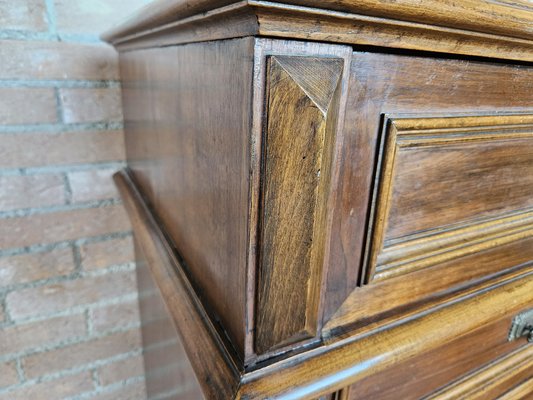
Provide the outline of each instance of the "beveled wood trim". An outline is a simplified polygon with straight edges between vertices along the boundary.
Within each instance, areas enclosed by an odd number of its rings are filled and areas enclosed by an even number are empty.
[[[500,2],[493,0],[463,0],[459,2],[452,0],[425,0],[421,2],[417,0],[400,0],[394,1],[372,0],[284,0],[289,4],[311,7],[318,7],[333,11],[366,15],[408,21],[453,28],[457,28],[474,31],[528,39],[533,39],[533,8],[530,2],[521,0],[521,7],[517,7],[516,0],[512,4]]]
[[[232,3],[236,2],[236,0],[158,0],[151,2],[140,9],[130,16],[118,26],[114,27],[103,33],[102,39],[110,42],[114,42],[120,38],[144,31],[153,29],[162,25],[185,19],[192,16],[206,13],[214,9],[223,7]]]
[[[527,347],[521,348],[506,356],[497,360],[492,363],[453,383],[427,397],[427,400],[480,400],[488,398],[493,398],[501,393],[502,388],[511,386],[511,382],[516,380],[520,381],[528,377],[533,369],[533,346],[525,346]]]
[[[530,378],[506,392],[506,393],[499,397],[499,400],[528,400],[533,392],[533,378]]]
[[[121,51],[125,51],[189,43],[237,38],[258,35],[258,25],[256,16],[251,8],[245,6],[244,1],[208,11],[197,15],[193,15],[183,19],[147,30],[139,31],[134,31],[125,36],[108,41]]]
[[[402,238],[401,243],[388,245],[379,256],[380,264],[372,280],[374,281],[386,279],[413,271],[426,268],[439,263],[517,241],[533,236],[533,210],[502,216],[479,222],[466,224],[451,230],[439,229],[426,232],[426,235],[413,235]]]
[[[207,398],[232,398],[238,386],[240,378],[240,369],[231,355],[231,351],[221,338],[196,294],[189,281],[178,258],[148,208],[128,172],[124,170],[115,174],[114,179],[132,224],[135,238],[146,259],[146,263],[155,282],[159,289],[176,327],[183,341],[184,347],[201,386]]]
[[[260,190],[262,183],[261,168],[265,117],[267,85],[267,66],[269,58],[278,56],[287,57],[302,56],[312,58],[337,58],[344,61],[337,115],[335,119],[337,123],[335,127],[329,127],[336,132],[336,147],[333,152],[331,178],[332,182],[337,181],[340,167],[340,155],[342,151],[344,120],[346,106],[352,49],[348,46],[321,44],[323,43],[286,41],[259,38],[255,40],[253,107],[252,112],[253,121],[252,126],[252,143],[251,160],[252,170],[250,190],[250,226],[255,227],[259,226],[261,194]],[[251,229],[249,243],[249,265],[254,266],[248,269],[247,279],[248,285],[247,292],[250,300],[247,305],[246,352],[249,356],[245,361],[245,365],[250,365],[275,355],[294,350],[292,346],[286,346],[259,356],[255,353],[254,344],[255,339],[256,283],[257,279],[256,268],[260,245],[259,240],[259,229]],[[326,217],[328,229],[324,236],[330,237],[331,213],[336,192],[334,183],[332,183],[327,207],[328,212]],[[322,289],[319,312],[321,316],[325,290]],[[326,242],[323,259],[327,259],[329,250],[329,241]],[[328,267],[324,267],[322,277],[318,279],[324,282]],[[320,331],[321,317],[318,322]],[[310,344],[304,341],[299,344]]]
[[[244,375],[236,399],[261,399],[268,398],[291,399],[301,399],[328,394],[352,384],[363,378],[382,371],[400,362],[450,342],[467,332],[471,332],[485,325],[530,307],[533,300],[533,276],[529,274],[465,299],[452,305],[440,308],[419,318],[391,327],[387,331],[380,330],[372,332],[367,335],[348,338],[307,352],[298,356],[289,358]],[[507,332],[502,332],[502,336],[506,337]]]
[[[297,399],[325,395],[344,388],[364,377],[381,371],[399,362],[451,341],[464,334],[512,313],[517,313],[531,306],[533,299],[533,274],[516,276],[498,286],[418,318],[392,327],[386,332],[381,329],[334,342],[245,373],[240,371],[228,348],[210,321],[208,314],[197,297],[173,249],[151,214],[127,172],[116,173],[114,178],[132,222],[134,233],[152,274],[164,298],[185,346],[190,361],[208,398],[219,399],[262,399],[266,398]],[[412,341],[413,334],[421,341]]]
[[[125,28],[112,31],[102,37],[122,51],[148,47],[212,40],[226,39],[250,35],[340,43],[355,45],[365,45],[508,59],[526,61],[533,61],[533,36],[526,31],[519,37],[503,36],[490,29],[470,30],[472,19],[463,19],[461,24],[462,16],[477,12],[483,9],[462,13],[452,11],[454,2],[446,2],[450,10],[448,24],[431,20],[431,16],[443,16],[438,13],[423,13],[421,20],[393,15],[387,17],[379,16],[384,9],[387,14],[395,7],[405,7],[410,0],[379,7],[377,0],[366,1],[369,8],[360,13],[358,7],[352,7],[352,11],[337,11],[325,8],[320,1],[293,1],[301,5],[252,0],[244,0],[239,2],[211,1],[212,8],[206,9],[208,2],[202,0],[198,7],[187,7],[189,1],[183,0],[166,6],[174,14],[166,15],[160,10],[160,18],[150,20],[150,12],[145,26],[143,17],[136,23],[126,24]],[[506,27],[504,15],[509,18],[513,15],[502,11],[501,15],[496,12],[489,19],[498,32]],[[522,12],[526,20],[533,21],[533,11]],[[473,4],[477,2],[481,5],[488,0],[469,0]],[[205,10],[192,15],[191,10]],[[320,17],[320,25],[313,22]],[[407,9],[414,11],[411,4]]]
[[[266,120],[263,161],[264,168],[262,189],[260,231],[260,254],[257,295],[255,348],[259,354],[298,341],[312,338],[317,334],[318,310],[321,293],[321,283],[327,227],[326,214],[330,184],[344,61],[340,58],[296,56],[269,56]]]
[[[280,3],[250,2],[255,5],[259,23],[258,33],[263,36],[332,42],[356,45],[375,46],[408,50],[413,50],[527,61],[533,61],[533,40],[515,38],[451,27],[428,24],[393,18],[386,18],[300,6],[290,6]],[[315,19],[320,19],[320,24],[315,23]]]
[[[387,115],[383,132],[385,138],[378,163],[378,174],[376,180],[373,204],[375,208],[371,212],[373,228],[369,229],[370,247],[366,270],[366,282],[382,280],[425,268],[454,259],[533,236],[533,209],[520,210],[478,221],[469,221],[449,226],[440,226],[431,230],[394,239],[384,240],[393,193],[393,178],[397,174],[396,161],[398,152],[405,148],[442,147],[470,142],[487,142],[508,141],[514,139],[533,139],[533,115],[522,114],[501,116],[478,116],[430,118],[397,118]]]

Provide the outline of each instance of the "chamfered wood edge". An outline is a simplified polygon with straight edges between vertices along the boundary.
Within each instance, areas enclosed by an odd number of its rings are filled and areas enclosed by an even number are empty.
[[[255,348],[258,354],[317,336],[324,258],[327,234],[326,215],[337,135],[338,106],[342,96],[342,80],[345,59],[338,57],[280,56],[268,56],[266,125],[263,141],[263,179],[261,193],[260,245],[255,333]],[[286,320],[287,312],[292,316]]]
[[[399,20],[414,22],[420,22],[447,27],[466,28],[483,33],[495,33],[512,37],[531,39],[531,25],[527,24],[533,20],[533,7],[521,6],[519,11],[511,5],[499,4],[485,0],[471,0],[468,5],[447,5],[434,16],[424,10],[433,10],[438,1],[433,0],[426,4],[416,4],[420,11],[419,15],[412,10],[413,4],[408,1],[398,1],[388,4],[387,10],[383,10],[383,3],[379,0],[371,0],[365,1],[361,4],[338,1],[323,2],[316,0],[282,0],[277,3],[289,6],[305,6],[316,9],[318,3],[326,11],[334,11],[348,13],[357,13],[382,17],[393,15]],[[252,4],[260,0],[158,0],[142,8],[129,17],[126,21],[110,29],[101,36],[107,41],[113,41],[143,31],[152,29],[197,15],[206,14],[215,9],[237,4]],[[469,13],[459,13],[466,8]],[[516,16],[516,12],[520,12],[520,16]],[[472,18],[479,15],[478,19]],[[487,10],[490,5],[491,9]]]
[[[325,395],[353,384],[366,377],[380,372],[397,364],[450,342],[489,323],[530,307],[533,302],[533,274],[527,274],[508,281],[500,286],[491,288],[484,292],[426,314],[415,319],[390,327],[386,330],[374,331],[366,335],[344,339],[278,362],[244,375],[237,395],[237,399],[261,399],[265,398],[300,399]],[[506,337],[508,332],[501,332],[502,337]]]
[[[407,20],[386,18],[259,0],[245,0],[238,2],[220,1],[211,1],[211,8],[207,8],[206,3],[210,0],[204,0],[196,7],[185,7],[179,10],[178,4],[174,1],[173,18],[155,19],[150,20],[150,16],[158,10],[151,12],[149,8],[144,11],[147,15],[146,20],[153,21],[148,25],[129,23],[124,28],[111,31],[101,37],[123,52],[136,49],[251,36],[275,37],[282,39],[296,39],[358,45],[386,47],[405,50],[426,51],[522,61],[533,62],[533,41],[527,36],[520,38],[495,34],[489,30],[485,31],[476,31],[454,27],[448,27]],[[312,24],[318,17],[321,22],[317,27]]]
[[[156,222],[127,170],[114,174],[114,181],[119,191],[132,225],[135,238],[146,260],[147,265],[153,278],[160,291],[177,329],[183,341],[184,347],[200,384],[207,398],[232,398],[238,386],[241,374],[236,361],[216,330],[201,302],[188,279],[178,258]]]
[[[244,373],[212,323],[207,312],[196,295],[177,256],[146,205],[127,170],[115,174],[114,178],[133,226],[134,234],[145,257],[149,268],[161,292],[184,344],[185,349],[200,383],[208,398],[236,399],[260,399],[272,397],[283,399],[297,399],[323,395],[343,388],[367,376],[453,340],[494,320],[530,307],[533,301],[533,274],[523,274],[461,301],[408,321],[391,327],[385,332],[381,329],[361,336],[345,338],[273,363],[255,366],[255,370]],[[421,340],[412,341],[415,336]]]
[[[396,245],[396,254],[391,256],[391,250],[395,250],[395,244],[385,245],[385,229],[391,205],[393,186],[392,178],[396,173],[395,161],[400,150],[409,147],[444,147],[459,142],[481,141],[485,142],[498,141],[515,138],[533,138],[533,114],[514,114],[495,116],[470,116],[437,117],[415,116],[405,117],[386,114],[382,132],[383,139],[377,164],[378,172],[376,176],[368,236],[371,240],[367,243],[365,262],[365,283],[377,281],[419,270],[472,253],[488,249],[530,236],[533,227],[527,230],[523,228],[531,225],[529,215],[533,210],[524,209],[518,217],[516,211],[499,214],[491,218],[457,224],[453,229],[445,225],[419,234],[411,234],[402,236]],[[378,256],[388,255],[382,265],[378,265]],[[519,229],[525,233],[517,234]],[[468,239],[477,243],[468,243]],[[465,234],[470,231],[470,237]]]

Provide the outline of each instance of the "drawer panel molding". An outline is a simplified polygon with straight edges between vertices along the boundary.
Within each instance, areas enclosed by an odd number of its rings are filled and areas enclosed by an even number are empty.
[[[386,279],[525,239],[533,236],[533,115],[510,115],[505,116],[456,117],[444,118],[399,118],[387,117],[384,126],[384,140],[378,165],[379,175],[374,196],[373,225],[367,271],[367,282]]]
[[[527,346],[521,348],[498,360],[468,375],[425,398],[425,400],[479,400],[496,398],[502,395],[508,387],[512,387],[523,380],[528,378],[533,367],[533,346]]]

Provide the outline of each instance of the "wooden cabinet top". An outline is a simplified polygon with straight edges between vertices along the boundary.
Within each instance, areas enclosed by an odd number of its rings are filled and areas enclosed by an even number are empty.
[[[527,61],[533,61],[533,6],[529,0],[427,0],[423,2],[416,0],[288,0],[281,2],[254,0],[235,1],[231,0],[158,0],[138,12],[125,23],[104,34],[103,38],[122,50],[249,36],[262,36],[413,50],[417,50]]]

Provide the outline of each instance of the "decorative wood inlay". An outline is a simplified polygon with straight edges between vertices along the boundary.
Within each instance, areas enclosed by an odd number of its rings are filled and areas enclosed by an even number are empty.
[[[376,208],[372,213],[374,221],[367,270],[367,281],[384,279],[417,270],[533,236],[533,115],[528,115],[505,116],[430,118],[388,118],[385,124],[385,138],[378,166],[381,172],[374,196]]]
[[[339,58],[301,57],[291,56],[271,56],[268,63],[267,122],[264,143],[263,178],[261,201],[260,256],[255,348],[259,353],[316,335],[322,267],[324,255],[326,207],[331,177],[331,162],[335,139],[335,133],[344,60]]]
[[[489,398],[495,398],[501,395],[505,388],[511,387],[530,376],[533,365],[533,346],[526,346],[484,367],[431,395],[426,398],[428,400],[481,400]]]

